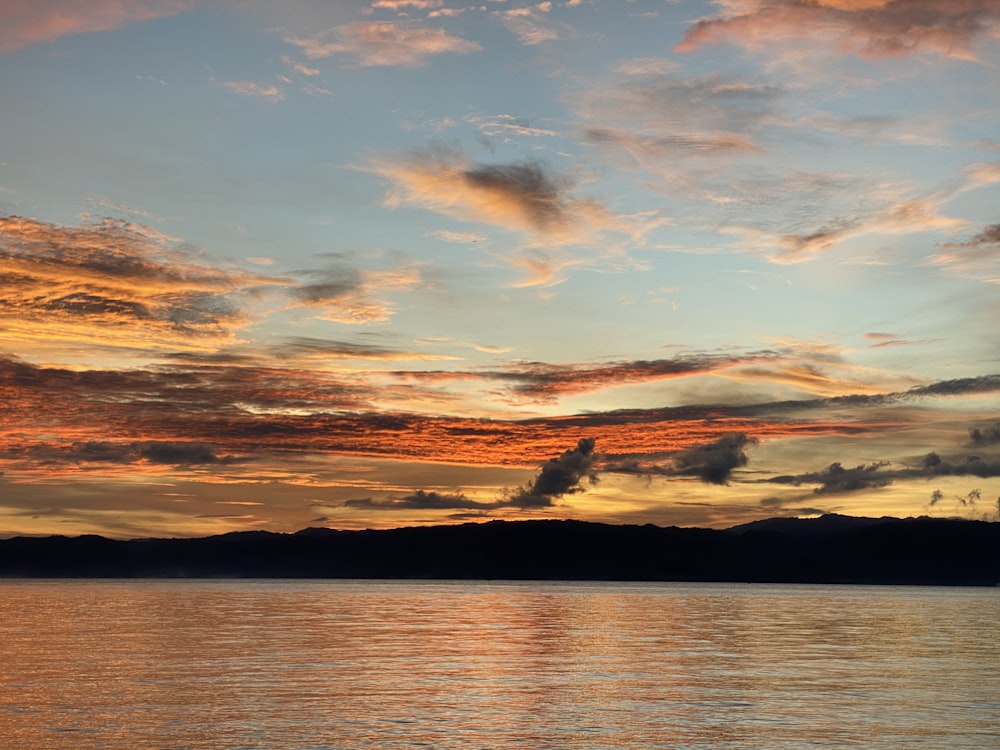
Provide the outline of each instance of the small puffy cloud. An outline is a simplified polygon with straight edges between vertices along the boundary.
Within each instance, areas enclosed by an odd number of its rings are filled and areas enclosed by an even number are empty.
[[[309,59],[323,58],[342,54],[352,56],[362,67],[386,66],[414,68],[424,66],[431,58],[444,54],[469,54],[481,50],[480,45],[449,34],[442,29],[433,29],[411,23],[371,22],[356,22],[332,28],[316,36],[306,38],[286,37],[286,42],[298,46]]]
[[[283,90],[275,84],[269,83],[260,83],[249,81],[226,81],[222,84],[227,88],[235,93],[245,96],[264,99],[271,101],[281,101],[285,99],[285,94]]]
[[[50,42],[70,34],[88,33],[112,30],[136,23],[177,14],[193,6],[193,0],[88,0],[84,3],[77,0],[5,0],[0,6],[0,53],[12,53],[39,42]]]
[[[777,44],[825,44],[843,53],[857,55],[867,60],[923,54],[932,54],[969,59],[975,58],[975,42],[996,29],[1000,20],[1000,7],[992,0],[777,0],[723,0],[723,12],[701,19],[690,28],[676,50],[682,52],[691,52],[710,44],[727,42],[755,50],[768,49]]]

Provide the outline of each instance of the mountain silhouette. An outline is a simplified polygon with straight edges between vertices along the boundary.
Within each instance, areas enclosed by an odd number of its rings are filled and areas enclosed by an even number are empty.
[[[16,537],[0,541],[0,577],[165,577],[579,580],[773,582],[887,584],[990,585],[1000,584],[1000,523],[952,519],[912,518],[863,518],[829,515],[811,519],[775,518],[720,530],[642,525],[614,525],[568,520],[519,521],[355,531],[308,528],[292,534],[252,531],[197,538],[116,540],[97,536]]]

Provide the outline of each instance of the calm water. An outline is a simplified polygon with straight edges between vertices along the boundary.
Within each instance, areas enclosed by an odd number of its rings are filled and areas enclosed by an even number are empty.
[[[1000,748],[1000,589],[643,584],[224,581],[0,581],[0,745],[7,750],[121,748],[149,750],[212,749],[515,748],[519,749],[674,748],[978,748]]]

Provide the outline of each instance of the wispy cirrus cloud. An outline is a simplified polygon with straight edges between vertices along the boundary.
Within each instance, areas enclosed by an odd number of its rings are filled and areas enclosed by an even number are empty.
[[[89,0],[83,3],[72,0],[5,0],[0,6],[0,54],[15,52],[36,43],[53,41],[67,35],[113,30],[135,23],[175,15],[193,6],[193,0]]]
[[[964,241],[943,243],[939,245],[940,251],[929,257],[928,262],[940,266],[957,273],[973,275],[985,282],[996,284],[1000,282],[1000,224],[988,225],[980,232]]]
[[[281,101],[285,99],[285,94],[284,90],[274,83],[261,83],[250,81],[224,81],[223,84],[227,89],[243,96],[265,99],[271,101]]]
[[[721,76],[716,74],[686,78],[645,66],[634,70],[629,68],[611,83],[594,89],[580,98],[575,108],[583,121],[582,132],[585,139],[599,147],[620,149],[628,153],[641,165],[670,158],[734,156],[762,152],[764,148],[759,141],[761,128],[773,118],[774,109],[782,91],[779,87]]]
[[[975,59],[975,43],[1000,25],[1000,7],[991,0],[717,0],[721,12],[697,21],[688,31],[676,50],[682,52],[691,52],[710,44],[728,42],[754,50],[767,49],[776,44],[825,44],[843,53],[856,55],[869,60],[918,54],[931,54],[968,59]]]
[[[305,56],[311,59],[325,58],[337,55],[346,55],[352,58],[362,67],[388,66],[413,68],[422,66],[437,56],[447,54],[463,55],[481,51],[481,45],[450,34],[442,29],[430,28],[414,23],[400,23],[381,21],[351,23],[335,27],[312,37],[285,36],[285,41],[300,48]]]
[[[452,371],[416,371],[396,374],[400,376],[428,383],[467,380],[507,384],[506,395],[516,401],[554,402],[562,397],[603,390],[609,388],[719,372],[756,363],[780,360],[785,356],[781,352],[765,350],[737,355],[691,354],[667,359],[631,361],[602,364],[577,364],[563,365],[540,362],[515,363],[501,369],[491,369]]]

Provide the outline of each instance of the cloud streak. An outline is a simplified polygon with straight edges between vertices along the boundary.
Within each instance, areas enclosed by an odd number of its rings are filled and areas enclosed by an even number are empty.
[[[68,0],[7,0],[0,4],[0,54],[8,54],[40,42],[50,42],[67,35],[113,30],[131,24],[175,15],[193,6],[193,0],[89,0],[85,3]]]
[[[234,341],[234,331],[249,321],[240,304],[256,287],[280,285],[279,279],[206,265],[172,239],[144,226],[106,219],[98,223],[66,228],[16,216],[0,218],[0,318],[4,323],[0,338],[17,346],[20,341],[58,341],[152,349],[165,348],[185,350],[217,346]]]
[[[447,54],[465,55],[480,51],[481,45],[449,34],[442,29],[425,27],[416,23],[400,23],[381,21],[361,21],[335,27],[312,37],[286,36],[285,41],[300,48],[305,56],[310,59],[326,58],[336,55],[346,55],[353,58],[361,67],[396,67],[415,68],[424,66],[434,57]]]
[[[688,31],[676,50],[680,52],[693,52],[712,44],[727,42],[758,51],[767,50],[770,45],[796,43],[825,44],[843,53],[856,55],[867,60],[925,54],[974,59],[976,41],[996,28],[1000,18],[1000,7],[991,0],[719,0],[724,12],[697,21]]]

